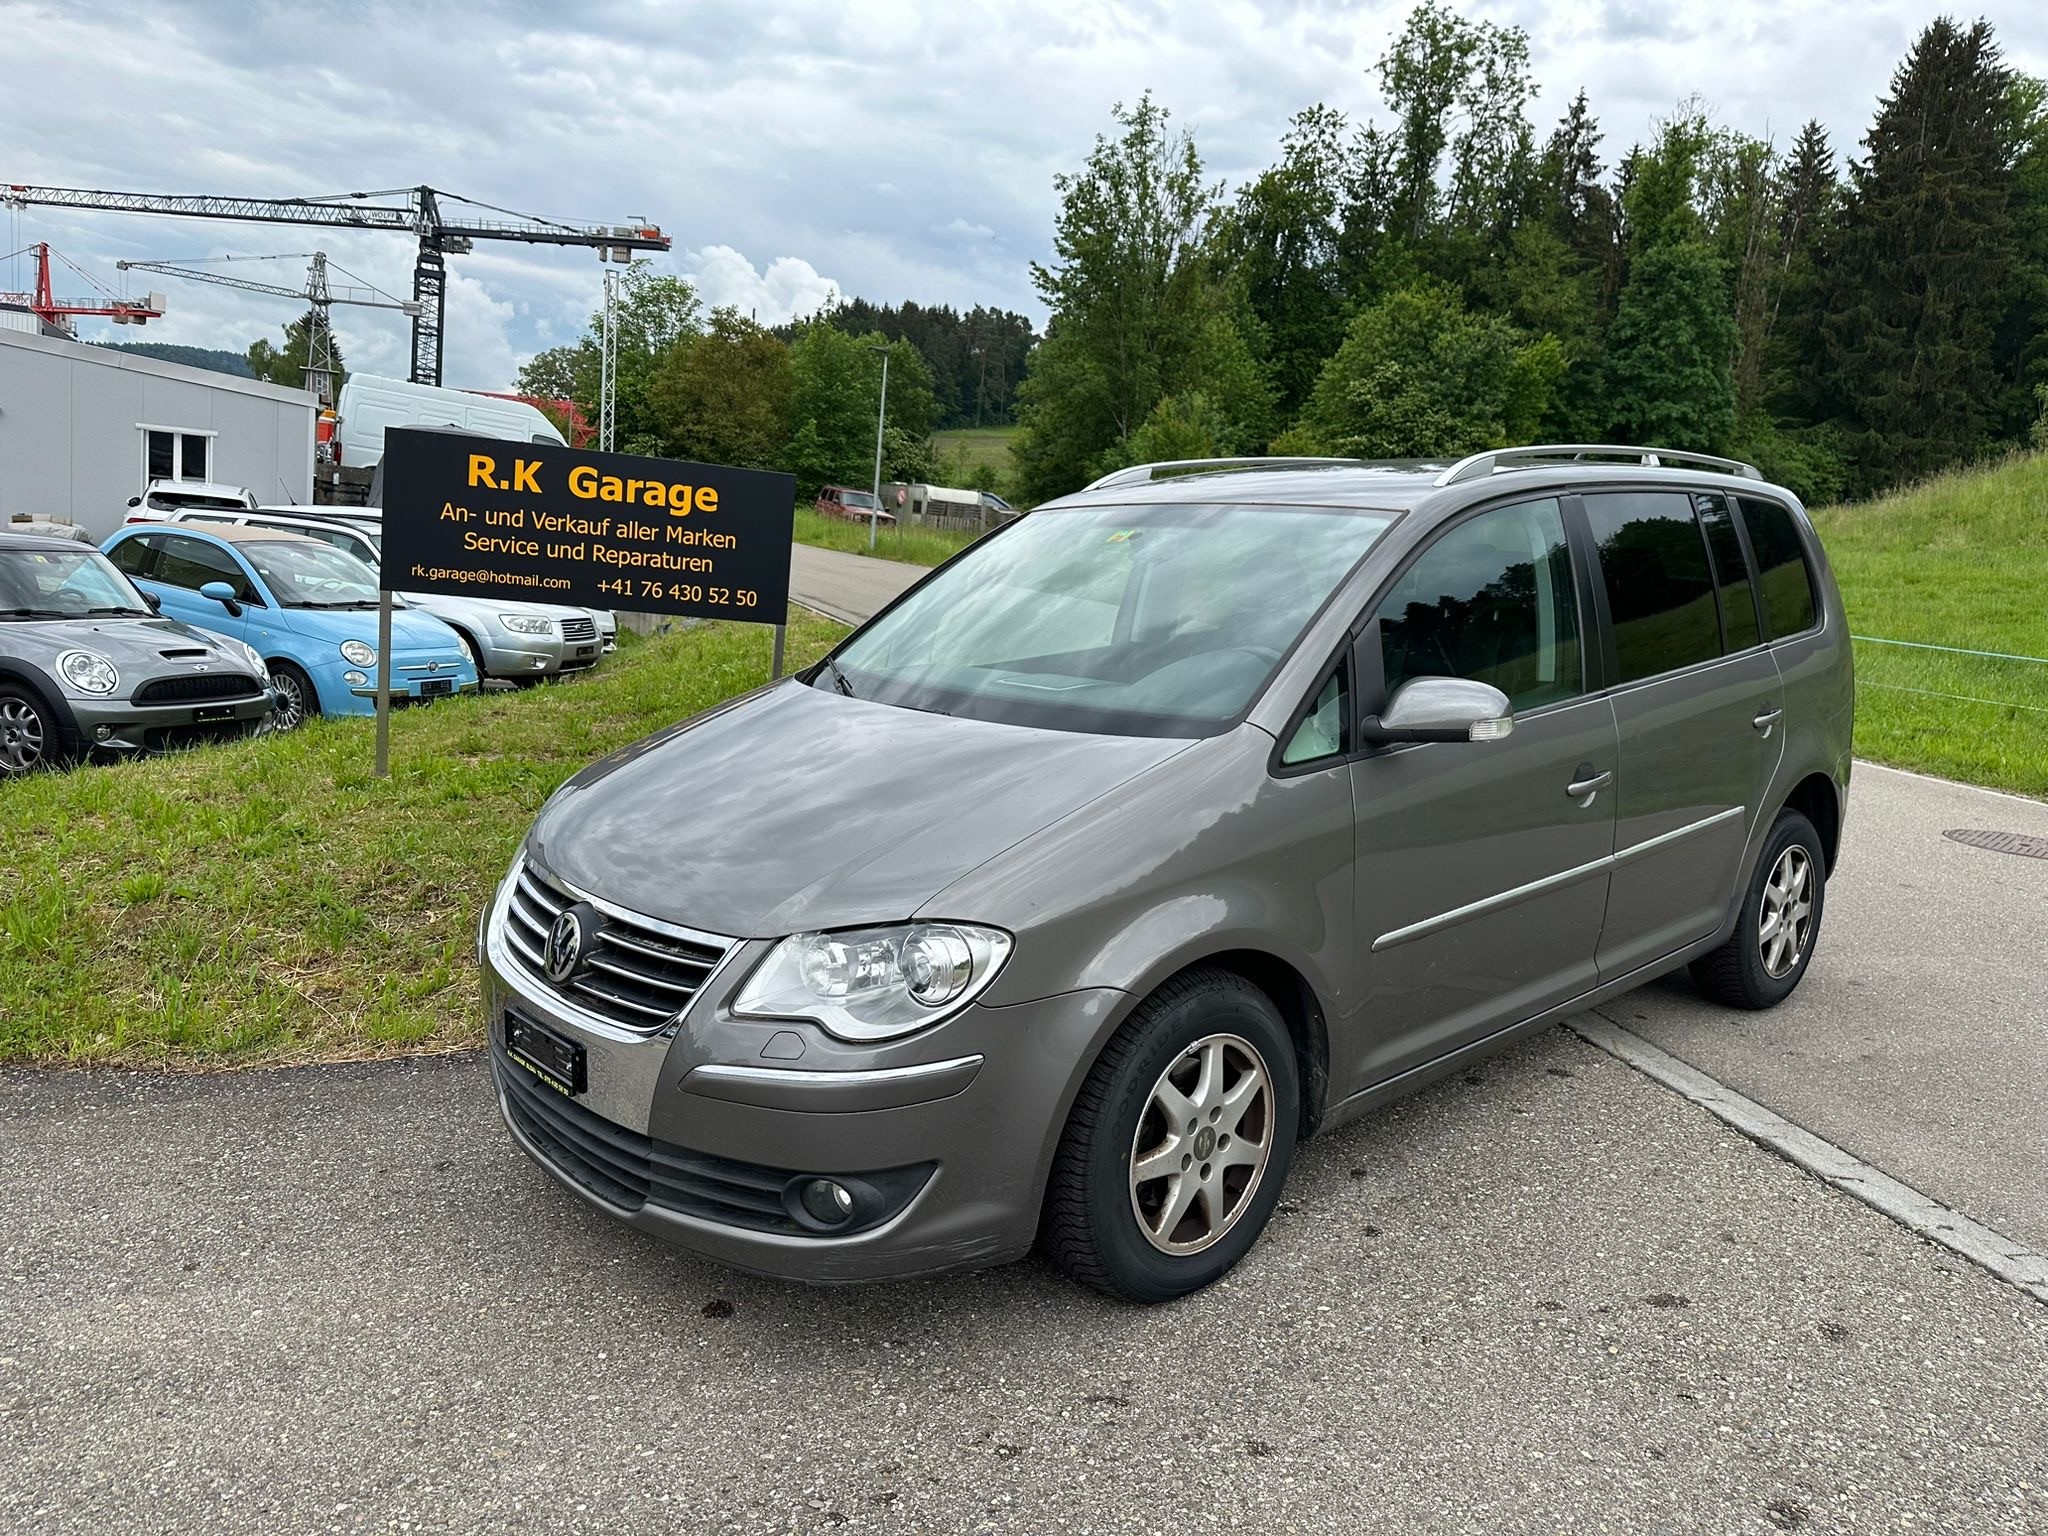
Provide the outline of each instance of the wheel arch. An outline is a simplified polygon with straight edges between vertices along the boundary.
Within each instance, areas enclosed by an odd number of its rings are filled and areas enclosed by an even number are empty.
[[[12,684],[33,693],[38,701],[51,712],[60,731],[64,732],[74,750],[83,746],[82,733],[76,717],[63,695],[54,678],[32,663],[20,658],[0,656],[0,684]]]
[[[1842,821],[1841,790],[1831,775],[1816,770],[1799,781],[1787,795],[1781,808],[1797,810],[1811,821],[1822,839],[1823,873],[1831,875],[1837,862]]]

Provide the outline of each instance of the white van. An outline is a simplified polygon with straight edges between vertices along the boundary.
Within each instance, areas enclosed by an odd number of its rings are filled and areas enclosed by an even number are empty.
[[[525,403],[389,378],[352,374],[345,381],[338,404],[339,422],[336,435],[341,465],[365,469],[379,464],[383,453],[387,428],[420,426],[453,428],[504,440],[538,442],[566,446],[564,438],[541,411]]]

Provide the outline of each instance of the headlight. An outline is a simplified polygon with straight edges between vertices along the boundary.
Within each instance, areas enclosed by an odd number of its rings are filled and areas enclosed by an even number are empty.
[[[922,1029],[958,1011],[986,988],[1000,970],[1013,946],[1010,935],[992,928],[950,923],[918,923],[831,933],[801,933],[782,940],[749,977],[731,1007],[743,1017],[808,1020],[849,1041],[880,1041]]]
[[[552,634],[554,630],[553,620],[542,616],[513,614],[499,614],[499,621],[505,628],[516,633],[535,636]]]
[[[455,642],[459,652],[465,661],[474,666],[475,662],[475,656],[469,643],[460,630],[453,632]]]
[[[247,643],[233,640],[228,642],[235,647],[238,653],[256,673],[267,676],[267,664],[261,652]]]
[[[113,663],[103,656],[89,651],[69,651],[58,657],[58,669],[63,679],[80,692],[93,695],[109,695],[118,687],[119,675]]]
[[[351,639],[341,643],[339,647],[340,653],[346,661],[357,667],[368,667],[374,665],[377,659],[377,654],[374,648],[363,641]]]

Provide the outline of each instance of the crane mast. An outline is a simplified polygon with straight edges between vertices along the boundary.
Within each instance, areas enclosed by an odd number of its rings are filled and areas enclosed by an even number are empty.
[[[604,261],[628,261],[634,251],[670,250],[673,241],[657,227],[641,221],[615,226],[580,226],[491,208],[427,186],[313,199],[263,199],[0,184],[0,205],[58,207],[217,220],[394,232],[412,235],[417,240],[413,300],[419,307],[412,315],[411,379],[416,383],[441,384],[448,256],[467,253],[479,239],[590,248]],[[467,205],[461,217],[444,214],[442,200]]]

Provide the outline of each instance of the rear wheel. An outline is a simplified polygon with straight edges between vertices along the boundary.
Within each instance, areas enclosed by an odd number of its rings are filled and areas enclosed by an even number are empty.
[[[1825,865],[1821,840],[1810,819],[1796,810],[1782,810],[1759,858],[1733,934],[1725,944],[1692,963],[1691,974],[1703,993],[1726,1006],[1759,1011],[1783,1001],[1797,987],[1811,959],[1824,913]]]
[[[1299,1122],[1299,1085],[1292,1040],[1270,998],[1234,973],[1202,968],[1176,978],[1142,1004],[1105,1049],[1076,1099],[1049,1178],[1042,1242],[1047,1252],[1073,1279],[1134,1302],[1160,1302],[1196,1291],[1224,1275],[1257,1240],[1277,1200],[1291,1163]]]
[[[0,778],[21,775],[43,767],[61,766],[67,757],[55,716],[39,695],[24,687],[0,684]]]
[[[307,673],[290,661],[274,660],[268,664],[271,684],[276,693],[275,729],[282,731],[294,730],[320,711],[314,684]]]

